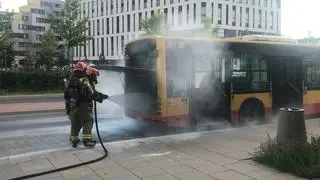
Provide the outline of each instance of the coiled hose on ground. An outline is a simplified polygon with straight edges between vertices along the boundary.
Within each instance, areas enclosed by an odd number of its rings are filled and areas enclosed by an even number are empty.
[[[97,162],[102,160],[108,156],[108,151],[104,145],[101,138],[98,125],[97,114],[97,104],[95,100],[94,103],[94,110],[95,122],[96,130],[98,137],[100,143],[105,153],[104,155],[96,159],[89,161],[73,165],[59,168],[47,171],[39,172],[40,173],[31,174],[23,176],[10,179],[8,180],[22,180],[36,177],[61,171],[63,171],[74,168],[86,165]]]

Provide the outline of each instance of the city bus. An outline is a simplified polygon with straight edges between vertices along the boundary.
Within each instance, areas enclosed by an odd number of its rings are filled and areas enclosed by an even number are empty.
[[[266,38],[216,39],[209,39],[178,37],[152,36],[146,36],[128,43],[125,47],[125,67],[131,69],[132,73],[126,73],[124,82],[125,88],[125,114],[130,117],[142,119],[171,126],[181,126],[200,123],[204,120],[217,121],[228,121],[234,124],[246,124],[252,122],[263,122],[269,117],[276,115],[281,107],[296,107],[305,109],[305,115],[315,115],[320,112],[320,64],[319,60],[320,48],[316,46],[296,44],[296,42],[288,39],[274,38]],[[132,67],[137,69],[132,71]]]

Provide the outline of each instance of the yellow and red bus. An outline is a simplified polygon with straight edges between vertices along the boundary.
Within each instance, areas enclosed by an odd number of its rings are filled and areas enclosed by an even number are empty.
[[[140,118],[170,125],[196,124],[204,119],[230,121],[236,124],[258,120],[263,121],[268,115],[277,114],[280,107],[304,107],[306,116],[320,113],[320,48],[316,46],[296,44],[294,41],[271,38],[263,39],[246,38],[240,39],[204,39],[152,36],[147,36],[128,43],[125,48],[125,67],[145,70],[125,74],[125,112],[127,116],[134,118]]]

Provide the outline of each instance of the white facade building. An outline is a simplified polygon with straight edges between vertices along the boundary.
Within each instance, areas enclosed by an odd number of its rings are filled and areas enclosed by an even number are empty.
[[[61,10],[64,1],[58,0],[28,0],[28,4],[19,8],[19,13],[14,14],[13,18],[12,27],[14,39],[13,52],[17,62],[15,63],[19,63],[19,60],[23,59],[26,55],[28,50],[31,50],[27,48],[32,48],[34,55],[39,56],[41,45],[42,37],[44,33],[50,26],[49,22],[48,15],[52,13],[59,13]]]
[[[74,60],[81,60],[85,59],[92,60],[98,60],[99,56],[103,56],[108,60],[123,59],[124,47],[127,42],[138,37],[142,33],[139,21],[146,18],[150,18],[154,14],[157,9],[162,9],[165,14],[166,20],[170,28],[171,33],[182,35],[185,34],[196,33],[203,25],[206,17],[210,17],[215,25],[219,28],[218,37],[229,37],[241,35],[244,32],[251,34],[262,34],[273,35],[280,34],[281,6],[281,0],[81,0],[81,17],[89,16],[90,21],[89,25],[90,29],[87,34],[94,38],[84,47],[77,47],[74,51]]]

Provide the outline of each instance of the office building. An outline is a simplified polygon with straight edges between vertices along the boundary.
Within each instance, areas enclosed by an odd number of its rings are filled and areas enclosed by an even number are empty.
[[[48,15],[52,13],[59,13],[63,4],[63,1],[57,0],[28,0],[28,4],[19,8],[19,13],[14,14],[13,18],[12,27],[14,39],[13,50],[16,62],[17,63],[26,57],[28,53],[32,53],[36,56],[39,56],[40,52],[42,37],[44,33],[50,26],[49,22]]]
[[[77,47],[74,51],[74,60],[80,60],[84,59],[93,60],[97,60],[102,57],[108,60],[118,60],[123,58],[125,44],[129,41],[138,37],[143,33],[139,23],[142,19],[149,18],[159,9],[162,9],[165,15],[165,19],[170,28],[170,34],[177,35],[186,35],[191,36],[195,35],[204,27],[204,23],[207,17],[211,18],[214,25],[219,28],[218,33],[218,37],[228,37],[239,36],[243,34],[258,34],[275,35],[280,34],[281,4],[281,0],[187,0],[81,0],[81,17],[88,16],[90,19],[88,35],[94,37],[83,47]]]

